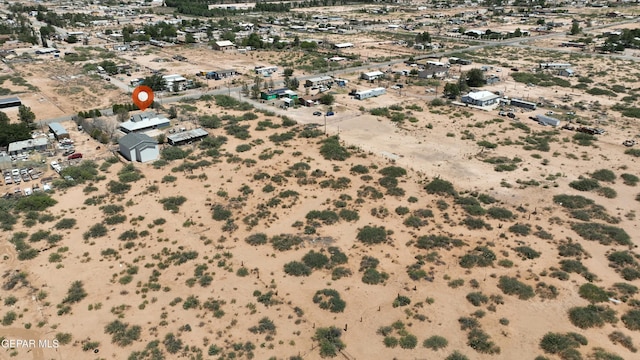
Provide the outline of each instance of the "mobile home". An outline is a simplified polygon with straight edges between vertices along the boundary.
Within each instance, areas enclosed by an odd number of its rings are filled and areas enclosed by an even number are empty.
[[[555,118],[540,114],[539,114],[535,116],[536,120],[542,125],[544,125],[556,127],[560,125],[560,120]]]
[[[510,105],[514,106],[531,110],[536,110],[537,107],[536,103],[532,102],[525,101],[520,99],[515,99],[515,98],[510,100]]]
[[[359,91],[355,93],[355,98],[359,100],[363,100],[368,98],[375,97],[382,95],[386,93],[386,89],[382,87],[361,91]]]

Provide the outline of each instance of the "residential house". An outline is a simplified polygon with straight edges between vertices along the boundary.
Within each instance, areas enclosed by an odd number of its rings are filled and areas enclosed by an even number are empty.
[[[170,126],[170,120],[164,116],[160,116],[155,113],[151,111],[133,115],[129,121],[124,122],[120,124],[119,128],[122,132],[127,133],[141,132],[148,130],[162,128]]]
[[[373,81],[384,76],[384,73],[380,71],[373,71],[371,72],[362,73],[361,75],[361,79],[368,81]]]
[[[422,79],[429,78],[443,78],[447,76],[448,74],[449,69],[447,66],[441,65],[436,65],[428,64],[426,68],[418,73],[418,77]]]
[[[215,50],[223,51],[227,50],[231,50],[235,49],[235,45],[233,42],[226,40],[221,40],[219,41],[215,41],[212,47]]]
[[[159,158],[159,149],[157,141],[146,134],[134,133],[129,133],[118,140],[119,147],[119,151],[128,161],[146,162],[155,160]]]
[[[482,107],[490,106],[499,102],[500,96],[496,94],[489,91],[477,91],[473,92],[470,92],[466,95],[462,97],[462,102],[466,104]]]

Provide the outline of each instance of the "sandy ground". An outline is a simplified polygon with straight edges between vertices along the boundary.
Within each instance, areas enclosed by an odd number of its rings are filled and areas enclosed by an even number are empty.
[[[571,307],[588,305],[577,290],[586,280],[574,273],[567,282],[547,275],[559,265],[558,244],[569,239],[580,242],[588,254],[581,262],[598,277],[597,285],[606,288],[624,280],[607,265],[606,253],[624,248],[584,241],[570,229],[568,216],[552,199],[555,194],[578,194],[590,198],[621,219],[620,226],[638,243],[636,188],[617,181],[608,185],[619,194],[613,199],[571,189],[567,184],[600,168],[640,175],[637,160],[625,154],[621,142],[640,133],[638,124],[610,110],[605,116],[601,111],[619,100],[557,87],[526,86],[509,80],[510,67],[532,68],[550,56],[546,52],[500,47],[495,54],[502,63],[490,70],[504,80],[490,89],[537,101],[543,98],[551,103],[535,112],[517,112],[519,119],[534,132],[551,131],[526,118],[536,113],[566,111],[555,107],[583,102],[588,110],[576,111],[579,118],[608,130],[591,148],[571,143],[572,132],[558,130],[548,152],[523,150],[522,145],[506,145],[506,141],[523,141],[528,134],[511,126],[511,120],[497,115],[497,110],[487,111],[449,106],[431,107],[425,87],[407,84],[403,93],[390,92],[384,96],[359,102],[348,97],[345,89],[336,91],[335,116],[326,118],[328,133],[355,147],[352,156],[344,162],[324,160],[318,151],[320,138],[275,144],[268,137],[289,129],[256,130],[257,122],[268,118],[279,124],[278,116],[259,114],[259,119],[249,121],[251,138],[243,141],[215,128],[210,135],[229,137],[219,162],[193,172],[171,171],[183,161],[174,161],[158,170],[149,164],[135,164],[144,175],[124,196],[109,195],[106,185],[124,165],[117,163],[99,173],[107,178],[92,185],[99,190],[85,194],[86,184],[55,192],[56,205],[48,210],[57,219],[27,228],[20,219],[12,231],[2,233],[0,274],[26,270],[31,287],[18,287],[9,293],[19,299],[15,305],[2,307],[2,316],[12,309],[21,315],[11,326],[0,326],[0,336],[51,340],[59,332],[72,334],[73,341],[56,349],[37,349],[0,352],[0,359],[123,359],[155,339],[161,342],[169,332],[179,336],[184,345],[199,347],[206,355],[209,345],[216,344],[229,354],[237,343],[253,342],[255,359],[284,358],[298,354],[309,360],[321,358],[311,336],[319,326],[347,327],[342,336],[346,359],[443,359],[455,349],[474,359],[514,359],[526,354],[543,355],[538,342],[547,331],[581,333],[589,339],[581,354],[599,346],[630,360],[637,354],[609,341],[607,335],[617,329],[632,337],[637,346],[640,337],[620,323],[584,330],[571,325],[566,314]],[[103,80],[91,80],[55,61],[19,69],[44,95],[24,96],[40,117],[52,117],[82,109],[104,106],[127,97],[113,88],[98,98],[91,93],[106,85]],[[267,245],[249,246],[243,239],[252,234],[302,233],[291,224],[304,220],[308,211],[330,209],[342,193],[351,196],[346,208],[358,211],[359,220],[318,227],[318,235],[332,238],[331,242],[305,240],[299,247],[282,253]],[[489,194],[518,217],[510,222],[482,217],[492,229],[470,230],[460,223],[468,215],[450,198],[426,194],[422,186],[436,176],[451,181],[459,192]],[[267,54],[248,56],[222,66],[203,50],[188,52],[188,62],[155,62],[157,58],[170,58],[175,49],[128,55],[144,69],[132,76],[142,76],[148,68],[184,72],[236,66],[249,71],[254,64],[271,64],[278,60]],[[352,276],[333,281],[329,269],[317,270],[308,278],[285,275],[283,264],[302,258],[309,250],[324,251],[335,245],[348,255]],[[405,269],[427,252],[410,244],[419,236],[431,234],[445,235],[465,241],[467,247],[438,250],[438,261],[424,264],[433,281],[412,281]],[[578,73],[600,83],[633,73],[636,63],[609,60],[577,58],[565,53],[555,60],[575,62]],[[317,181],[350,177],[350,187],[338,191],[316,184],[302,184],[292,175],[281,186],[268,179],[256,180],[254,174],[281,175],[298,161],[325,172]],[[406,196],[355,201],[362,186],[379,187],[377,169],[394,164],[410,171],[399,183]],[[501,350],[499,355],[482,355],[470,348],[457,320],[480,309],[487,313],[479,322]],[[540,281],[558,287],[558,298],[521,300],[502,293],[496,284],[501,275],[516,276],[530,286]],[[21,230],[33,235],[39,229],[63,235],[63,240],[48,250],[45,241],[29,244],[43,251],[33,260],[19,261],[8,238]],[[513,268],[497,266],[467,270],[458,265],[459,258],[477,245],[489,245],[499,259],[513,260]],[[419,340],[415,350],[386,348],[377,330],[400,319]],[[141,339],[124,348],[114,344],[103,328],[115,319],[122,304],[123,322],[141,326]],[[106,218],[101,209],[104,204],[123,205],[126,222],[108,226],[108,235],[85,242],[82,233]],[[358,270],[362,256],[375,256],[380,262],[378,269],[389,274],[389,279],[381,285],[365,285]],[[344,313],[329,313],[311,301],[317,289],[336,289],[347,303]],[[283,190],[294,190],[300,195],[268,210],[268,214],[251,230],[242,221]],[[366,225],[384,226],[393,232],[388,243],[366,247],[356,239],[358,229]],[[399,206],[433,210],[434,217],[418,230],[403,225],[404,218],[393,211]],[[371,108],[399,104],[418,121],[396,124],[368,113]],[[74,280],[82,281],[88,296],[73,306],[71,314],[57,315],[57,307]],[[101,164],[109,153],[84,134],[71,130],[79,152]],[[255,104],[302,123],[323,123],[324,118],[311,115],[317,108],[301,108],[284,111],[268,105]],[[497,172],[481,159],[491,156],[521,157],[522,161],[514,172]],[[185,310],[182,305],[189,295],[197,296],[201,305],[208,299],[225,301],[220,319],[202,307]],[[464,297],[474,290],[488,295],[503,295],[504,303],[491,310],[485,305],[475,308]],[[552,234],[553,240],[511,234],[504,228],[516,223],[526,223]],[[237,231],[223,231],[224,223],[211,219],[211,204],[230,206]],[[158,265],[176,251],[197,251],[198,258],[162,269]],[[195,115],[243,115],[239,112],[198,102]],[[278,327],[272,338],[247,331],[266,316]],[[450,345],[437,353],[422,347],[422,341],[433,335],[445,335]],[[199,265],[205,265],[214,282],[207,286],[187,285]],[[158,200],[173,196],[188,198],[176,214],[163,209]],[[512,247],[527,245],[542,253],[536,260],[520,260]],[[117,237],[131,229],[149,234],[134,240],[130,249]],[[373,179],[366,181],[348,171],[357,164],[369,166]],[[270,306],[258,303],[254,293],[272,291],[278,303]],[[54,230],[55,222],[62,218],[77,218],[77,226],[69,230]],[[118,283],[129,266],[139,266],[129,285]],[[399,294],[411,298],[410,306],[393,308],[391,303]],[[157,269],[160,290],[142,290]],[[98,354],[82,351],[83,341],[99,341]],[[106,195],[102,205],[84,205],[84,199],[96,195]],[[233,155],[256,160],[255,165],[226,161]],[[386,207],[390,214],[382,219],[371,214],[372,208]],[[349,74],[350,88],[371,87],[356,80],[358,74]],[[498,144],[495,150],[484,150],[476,143],[482,139]],[[284,153],[259,161],[260,153],[278,149]],[[621,315],[631,308],[630,304],[609,305]],[[46,66],[61,66],[56,78],[48,75]],[[46,299],[36,301],[34,288],[48,292]],[[62,262],[47,261],[54,251],[63,254]],[[107,248],[117,249],[117,257],[100,255]],[[195,149],[193,161],[211,159]],[[237,145],[252,143],[248,152],[236,152]],[[453,289],[448,282],[462,278],[465,284]],[[251,271],[245,278],[235,274],[241,266]],[[439,211],[436,201],[445,200],[451,207]],[[518,182],[537,180],[540,186],[519,185]],[[277,189],[270,194],[261,190],[269,183]],[[254,192],[243,196],[241,186],[248,185]],[[71,94],[60,92],[76,86],[82,89]],[[423,111],[406,109],[409,104],[418,104]],[[168,174],[177,177],[173,182],[162,182]],[[187,119],[191,113],[186,109],[178,119]],[[158,186],[158,192],[147,191],[150,185]],[[498,323],[503,318],[510,320],[508,326]],[[184,302],[170,305],[179,296]],[[419,200],[410,204],[410,195]],[[153,224],[162,217],[164,224]]]

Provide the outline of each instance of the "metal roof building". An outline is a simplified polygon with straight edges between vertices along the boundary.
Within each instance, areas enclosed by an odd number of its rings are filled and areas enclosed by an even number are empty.
[[[163,116],[159,116],[152,112],[147,112],[145,113],[137,114],[131,117],[131,120],[124,122],[120,124],[119,129],[125,133],[139,132],[147,130],[161,128],[170,126],[170,120]]]
[[[470,92],[466,95],[462,97],[462,102],[473,105],[482,107],[492,105],[498,102],[501,97],[498,95],[489,91],[478,91],[474,92]]]
[[[22,105],[21,100],[17,97],[9,97],[11,98],[6,98],[0,99],[0,108],[18,107],[18,106]]]
[[[58,140],[70,137],[68,132],[61,124],[57,122],[53,122],[48,125],[49,129],[50,132],[54,134],[54,137]]]
[[[207,131],[201,128],[197,128],[195,129],[174,134],[167,137],[167,140],[170,145],[179,145],[199,140],[210,135]]]
[[[9,144],[8,148],[8,152],[10,155],[14,155],[25,152],[32,151],[32,150],[41,151],[46,150],[48,143],[48,138],[44,137],[39,137],[37,138],[14,142]]]

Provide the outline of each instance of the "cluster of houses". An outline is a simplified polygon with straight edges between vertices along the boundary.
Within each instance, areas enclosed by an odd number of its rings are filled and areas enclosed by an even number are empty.
[[[147,134],[154,130],[170,128],[171,124],[170,119],[151,111],[133,115],[129,120],[120,124],[118,129],[125,135],[118,139],[119,153],[129,161],[145,162],[157,160],[160,155],[160,148],[157,140]],[[202,139],[210,135],[206,130],[199,128],[188,130],[181,128],[180,131],[172,133],[167,136],[167,144],[175,146],[194,142]]]

